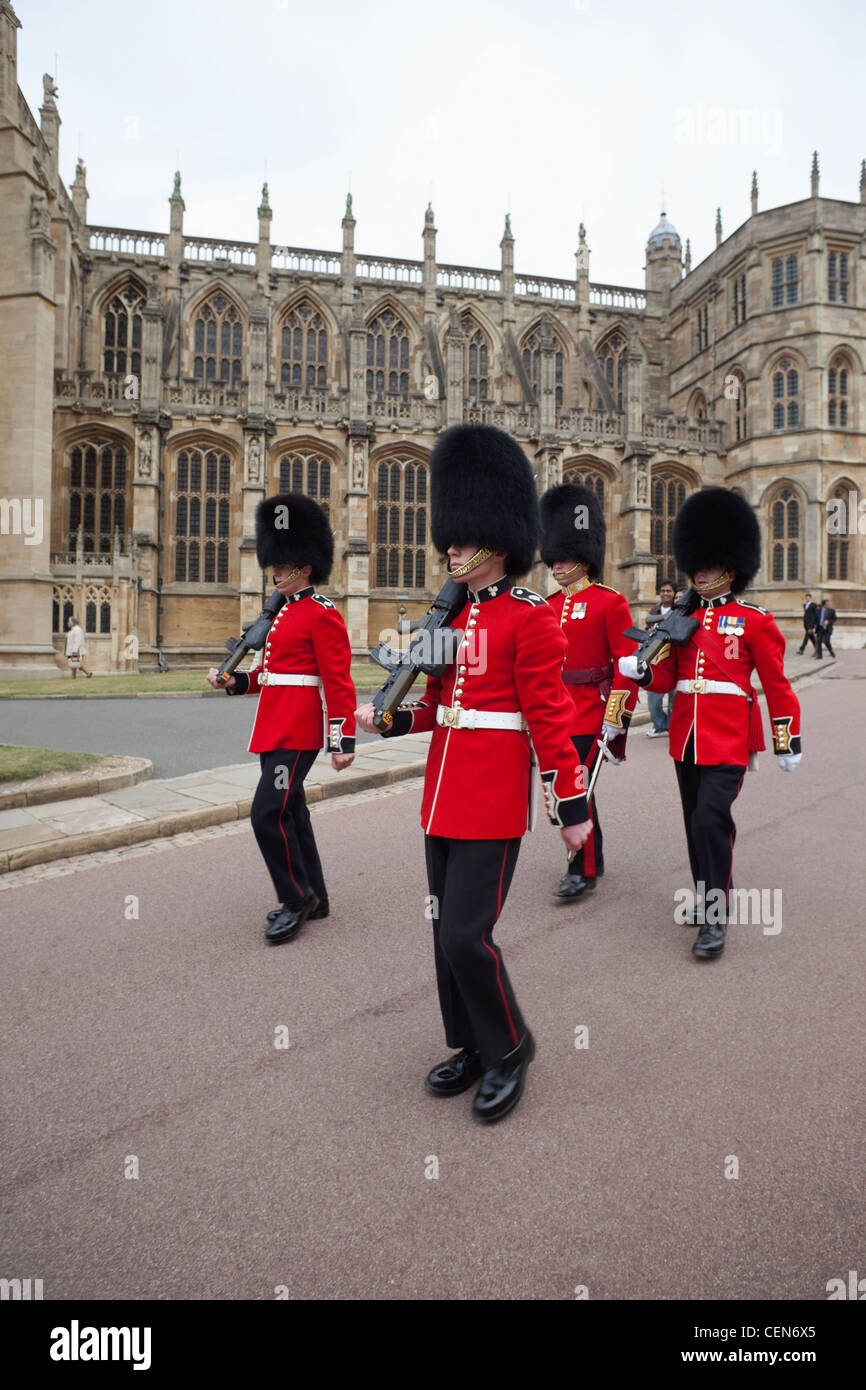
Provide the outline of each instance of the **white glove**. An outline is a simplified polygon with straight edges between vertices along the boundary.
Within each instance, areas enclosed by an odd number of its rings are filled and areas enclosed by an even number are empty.
[[[602,737],[596,741],[600,751],[600,756],[604,757],[606,761],[612,765],[617,766],[621,765],[624,759],[616,757],[610,749],[603,744],[604,735],[608,734],[610,742],[624,733],[623,729],[605,722],[602,726]]]
[[[602,739],[606,734],[611,742],[616,738],[622,735],[625,731],[622,727],[607,722],[603,722],[601,733]]]
[[[640,678],[637,666],[637,657],[633,654],[618,659],[618,665],[620,673],[627,678],[637,682]]]
[[[787,771],[792,771],[797,768],[802,756],[801,752],[794,754],[776,754],[779,767]]]

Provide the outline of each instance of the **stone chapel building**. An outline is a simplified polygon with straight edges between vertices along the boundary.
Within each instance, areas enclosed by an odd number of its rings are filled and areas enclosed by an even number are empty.
[[[89,224],[86,168],[80,159],[68,191],[60,175],[58,92],[46,75],[38,122],[17,83],[17,19],[10,2],[0,2],[0,576],[3,583],[0,678],[57,674],[67,613],[75,610],[86,629],[90,665],[98,671],[135,671],[218,661],[224,640],[258,612],[269,586],[256,561],[252,523],[258,500],[277,491],[303,490],[326,507],[336,538],[336,560],[327,593],[342,611],[358,658],[403,614],[421,616],[447,576],[429,538],[429,456],[439,432],[457,421],[488,422],[511,432],[532,462],[540,491],[567,477],[592,486],[603,504],[609,532],[604,580],[627,595],[637,621],[653,606],[659,577],[678,577],[669,542],[676,510],[690,491],[714,483],[738,489],[757,510],[764,536],[763,568],[747,597],[773,610],[787,634],[800,636],[803,592],[832,595],[840,647],[866,643],[866,379],[866,165],[861,166],[858,201],[821,198],[815,155],[808,198],[762,211],[753,174],[749,217],[725,238],[717,214],[715,250],[697,266],[664,211],[648,238],[642,288],[591,282],[586,231],[580,226],[573,280],[516,271],[515,238],[507,215],[495,268],[438,263],[433,208],[424,213],[418,261],[358,252],[352,198],[347,199],[337,250],[273,245],[269,186],[264,186],[247,243],[187,233],[180,173],[175,174],[166,229],[148,231]],[[539,565],[527,581],[547,593],[552,581]]]

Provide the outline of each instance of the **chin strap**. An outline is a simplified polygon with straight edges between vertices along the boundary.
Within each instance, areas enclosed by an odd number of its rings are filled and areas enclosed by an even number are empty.
[[[565,573],[558,576],[555,573],[553,576],[557,583],[564,587],[566,587],[577,579],[581,578],[588,574],[588,567],[584,562],[580,562]],[[583,574],[577,575],[577,570],[582,570]]]
[[[480,565],[493,555],[493,550],[489,548],[480,548],[465,564],[456,570],[450,572],[450,578],[455,579],[459,579],[475,570]]]
[[[703,597],[712,597],[727,590],[730,586],[731,580],[731,574],[725,570],[719,578],[711,583],[699,587],[696,583],[694,586],[698,593]]]
[[[279,582],[283,585],[292,583],[301,573],[300,567],[296,567],[285,579]],[[278,589],[279,585],[277,585]]]

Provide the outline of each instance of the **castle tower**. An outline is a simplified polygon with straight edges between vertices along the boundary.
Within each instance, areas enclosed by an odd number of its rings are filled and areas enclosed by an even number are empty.
[[[645,281],[647,292],[665,295],[680,281],[682,274],[682,248],[680,238],[676,229],[667,218],[666,212],[662,210],[659,222],[650,234],[646,249]]]
[[[54,265],[56,246],[51,234],[51,215],[58,212],[52,181],[59,125],[50,78],[44,83],[44,107],[50,108],[46,131],[56,142],[52,147],[26,107],[19,112],[17,72],[17,30],[21,26],[10,3],[0,0],[0,181],[4,191],[0,207],[0,298],[3,302],[3,335],[0,356],[0,457],[3,461],[3,494],[0,498],[0,581],[4,593],[0,626],[0,678],[57,675],[52,633],[52,583],[50,563],[55,326]]]

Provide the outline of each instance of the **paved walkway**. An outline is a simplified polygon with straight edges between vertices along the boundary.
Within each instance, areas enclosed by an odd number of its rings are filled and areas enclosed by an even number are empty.
[[[136,843],[248,817],[259,774],[258,760],[143,783],[100,795],[69,799],[0,811],[0,875],[63,858]],[[423,774],[430,734],[417,734],[390,741],[381,740],[361,745],[351,768],[338,774],[331,767],[329,753],[321,753],[305,784],[308,803],[389,784]],[[788,675],[795,684],[819,675],[835,663],[793,655],[787,662]],[[647,725],[648,715],[643,697],[632,727]]]

